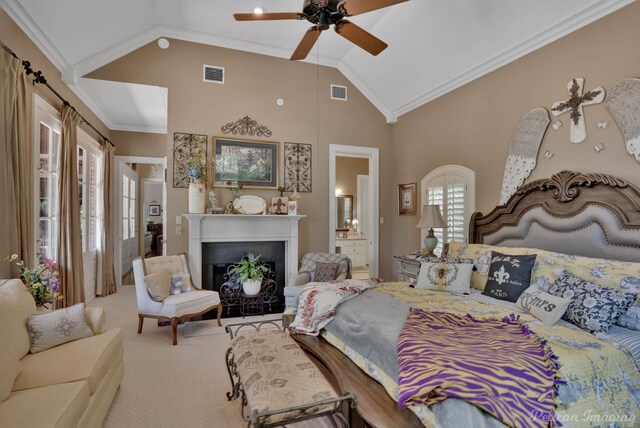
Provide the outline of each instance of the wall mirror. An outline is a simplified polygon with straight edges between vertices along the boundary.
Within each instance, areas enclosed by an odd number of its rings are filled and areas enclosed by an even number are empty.
[[[336,196],[336,231],[345,231],[349,230],[349,223],[353,218],[353,195],[343,195],[339,196]]]

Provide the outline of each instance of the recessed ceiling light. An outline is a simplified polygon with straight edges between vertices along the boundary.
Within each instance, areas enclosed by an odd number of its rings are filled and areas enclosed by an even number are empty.
[[[165,38],[159,38],[157,44],[158,42],[158,46],[163,49],[167,49],[169,46],[169,41]]]
[[[256,14],[262,14],[264,13],[264,9],[260,7],[255,7],[253,11],[255,15]]]

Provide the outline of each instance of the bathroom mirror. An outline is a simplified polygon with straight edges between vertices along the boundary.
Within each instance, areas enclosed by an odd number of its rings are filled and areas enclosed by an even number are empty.
[[[353,195],[342,195],[340,196],[336,196],[336,231],[345,231],[349,230],[349,226],[347,222],[352,220],[353,216]]]

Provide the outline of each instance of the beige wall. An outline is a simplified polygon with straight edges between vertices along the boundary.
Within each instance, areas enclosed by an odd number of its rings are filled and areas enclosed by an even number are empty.
[[[369,160],[365,158],[341,157],[336,157],[336,187],[341,187],[344,195],[353,195],[353,216],[356,217],[357,195],[357,175],[368,175],[369,167]]]
[[[111,138],[108,129],[70,89],[62,81],[60,72],[55,67],[27,36],[11,19],[4,11],[0,9],[0,40],[11,49],[20,59],[30,61],[32,69],[42,71],[49,84],[74,106],[79,112],[107,137]],[[28,102],[32,103],[32,94],[37,94],[58,110],[62,108],[62,102],[47,88],[43,85],[35,85],[27,84]],[[0,278],[7,278],[9,274],[9,263],[3,260],[11,251],[6,240],[0,239]],[[98,135],[86,125],[81,127],[97,140]],[[2,191],[12,191],[12,189],[7,189],[3,182],[0,186],[0,200],[3,200]],[[0,219],[0,236],[4,227],[8,227],[5,219]],[[33,141],[30,134],[27,141]],[[31,108],[27,109],[29,116],[31,113]],[[31,117],[28,117],[29,123],[31,123]],[[28,82],[33,79],[30,75]],[[31,126],[28,131],[31,132]]]
[[[169,111],[168,136],[121,132],[112,133],[119,155],[153,156],[168,156],[168,223],[165,227],[169,254],[187,250],[186,226],[182,236],[175,236],[175,218],[187,211],[188,189],[174,189],[172,185],[172,136],[175,131],[221,136],[220,126],[248,115],[273,131],[272,138],[253,138],[260,140],[313,144],[313,193],[303,193],[298,210],[307,217],[300,222],[300,254],[328,250],[328,198],[334,194],[328,187],[329,144],[338,144],[375,147],[380,149],[380,183],[388,183],[391,177],[391,127],[380,112],[335,69],[243,52],[175,40],[171,40],[170,49],[162,50],[154,42],[92,73],[88,77],[169,87]],[[381,276],[391,278],[391,228],[389,222],[380,227]],[[202,82],[202,64],[226,67],[225,85]],[[349,88],[349,102],[329,100],[329,87],[331,83],[345,85]],[[381,216],[391,217],[392,195],[382,186],[380,196]],[[255,194],[268,200],[279,193],[272,190],[246,189],[241,194]],[[226,204],[232,196],[228,190],[216,189],[219,205]],[[277,97],[286,100],[283,108],[276,105]]]
[[[601,86],[606,88],[620,79],[628,77],[640,77],[640,55],[637,44],[640,38],[640,2],[635,2],[627,7],[417,109],[400,117],[398,123],[393,126],[393,183],[418,181],[434,168],[448,164],[460,164],[476,171],[477,194],[477,211],[489,212],[498,202],[507,153],[513,132],[522,116],[535,107],[545,107],[549,110],[553,102],[569,98],[565,84],[574,77],[584,77],[586,90]],[[547,177],[563,169],[571,169],[583,172],[595,171],[613,174],[640,185],[640,164],[627,154],[620,131],[603,104],[584,108],[589,139],[580,144],[572,144],[569,140],[569,114],[558,117],[565,124],[557,131],[549,128],[540,148],[537,166],[529,180]],[[417,217],[393,215],[393,254],[400,254],[419,248],[419,233],[414,227]],[[610,126],[603,130],[596,127],[598,121],[610,122]],[[595,152],[594,145],[604,143],[606,149],[599,154]],[[555,154],[550,161],[542,156],[547,150]],[[392,193],[393,189],[387,187],[386,192]]]

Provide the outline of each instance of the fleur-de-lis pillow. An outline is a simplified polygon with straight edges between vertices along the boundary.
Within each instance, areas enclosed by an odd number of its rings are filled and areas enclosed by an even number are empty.
[[[468,294],[470,293],[471,277],[473,266],[473,259],[447,259],[427,258],[422,261],[415,288]]]
[[[488,279],[483,294],[500,300],[504,300],[512,302],[516,302],[522,293],[530,286],[531,278],[531,273],[536,259],[536,255],[508,255],[493,251],[491,257],[491,264],[489,270]]]

